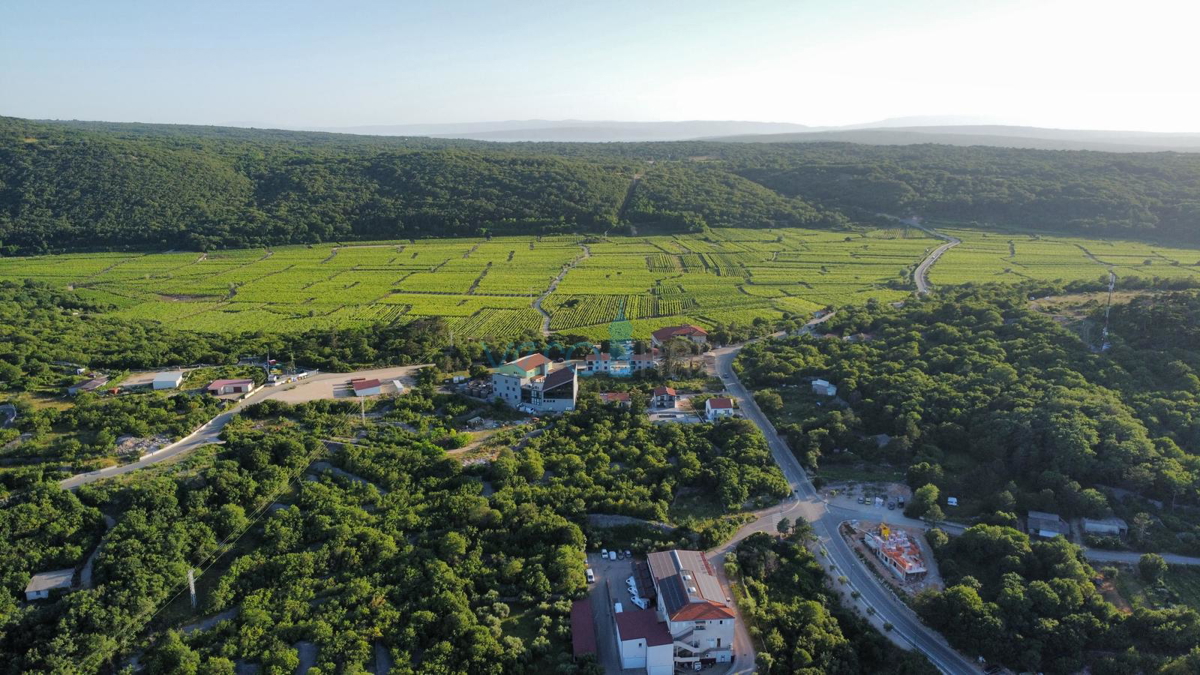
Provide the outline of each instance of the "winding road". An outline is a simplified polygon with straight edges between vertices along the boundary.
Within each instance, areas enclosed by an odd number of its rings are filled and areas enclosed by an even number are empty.
[[[901,219],[905,224],[915,227],[932,236],[941,239],[946,242],[935,249],[919,264],[914,273],[914,280],[919,294],[928,294],[930,287],[928,276],[928,272],[932,265],[949,249],[961,244],[961,240],[955,237],[941,233],[920,224],[919,219],[915,218]]]
[[[871,619],[878,624],[889,623],[894,627],[887,635],[895,641],[902,641],[921,652],[943,673],[979,673],[980,669],[975,663],[952,648],[939,633],[922,623],[913,611],[886,588],[864,567],[837,530],[845,518],[833,514],[817,493],[803,468],[742,384],[731,366],[743,344],[712,351],[717,371],[730,395],[737,399],[743,415],[761,429],[777,462],[793,490],[792,496],[781,505],[760,513],[757,520],[741,530],[733,541],[709,554],[720,562],[740,539],[756,531],[774,531],[779,518],[804,519],[810,523],[827,556],[822,562],[834,566],[833,574],[847,577],[849,585],[861,594],[860,600],[875,611]],[[753,645],[738,644],[750,636],[740,630],[735,645],[736,653],[753,655]],[[755,661],[751,658],[748,664],[738,663],[733,672],[751,672]],[[809,327],[828,318],[831,314],[809,323]]]

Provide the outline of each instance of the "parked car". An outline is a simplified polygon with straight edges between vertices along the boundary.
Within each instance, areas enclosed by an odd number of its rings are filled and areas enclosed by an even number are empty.
[[[857,500],[858,505],[859,504],[864,504],[866,500],[867,499],[863,496],[859,496]]]
[[[590,567],[586,569],[586,576],[588,584],[595,583],[596,580],[595,575],[593,570]]]
[[[610,561],[616,561],[617,559],[617,552],[615,551],[610,551],[609,550],[608,555]]]
[[[905,502],[904,498],[899,498],[897,502],[897,506],[902,509],[905,507]]]
[[[896,506],[896,502],[894,501],[889,501],[886,507],[890,510],[895,510]]]
[[[615,552],[617,559],[624,559],[625,557],[624,553],[621,551],[617,551]]]
[[[601,557],[603,558],[607,558],[609,553],[607,549],[606,548],[602,548],[601,553]]]
[[[625,557],[631,559],[632,559],[633,555],[631,551],[631,550],[626,549],[628,550],[625,550]]]
[[[627,585],[632,586],[636,585],[636,580],[634,576],[629,576],[626,580]]]

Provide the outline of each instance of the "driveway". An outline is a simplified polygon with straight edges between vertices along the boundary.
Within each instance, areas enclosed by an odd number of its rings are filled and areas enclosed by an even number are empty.
[[[621,602],[626,606],[632,607],[626,589],[626,578],[632,575],[632,564],[629,559],[615,561],[603,560],[598,552],[589,552],[586,560],[596,576],[596,581],[591,587],[589,595],[591,603],[596,634],[598,663],[604,668],[606,673],[617,673],[622,672],[616,641],[615,620],[613,616],[613,602]]]

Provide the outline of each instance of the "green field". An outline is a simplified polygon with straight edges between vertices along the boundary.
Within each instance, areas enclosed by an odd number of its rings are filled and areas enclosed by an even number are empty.
[[[1110,267],[1118,277],[1158,277],[1167,279],[1188,278],[1200,281],[1200,250],[1180,248],[1138,242],[1026,233],[986,232],[979,230],[937,226],[938,231],[958,237],[964,242],[950,251],[931,268],[929,278],[932,284],[954,285],[972,281],[1093,281],[1106,278]]]
[[[911,270],[938,242],[915,229],[876,230],[858,233],[795,229],[715,229],[702,234],[599,239],[574,236],[447,239],[285,247],[208,253],[107,253],[0,259],[0,280],[32,279],[74,288],[87,298],[112,303],[120,317],[157,320],[173,328],[210,332],[237,330],[290,331],[405,321],[418,317],[443,316],[462,337],[511,337],[541,330],[542,317],[532,304],[541,297],[553,331],[596,338],[607,337],[610,322],[622,318],[631,322],[635,336],[644,337],[656,328],[685,321],[705,326],[779,318],[786,312],[805,316],[827,305],[851,304],[871,298],[892,301],[907,297]],[[964,240],[932,266],[930,282],[943,285],[992,280],[1092,281],[1104,277],[1109,266],[1120,276],[1200,277],[1200,250],[1172,248],[1143,243],[984,231],[942,226],[943,230]],[[563,278],[552,293],[546,294],[560,273]]]
[[[859,234],[790,229],[777,231],[728,229],[704,234],[591,240],[576,236],[449,239],[288,247],[199,253],[128,254],[112,253],[0,259],[0,279],[15,280],[30,278],[76,289],[88,298],[116,304],[118,316],[161,321],[173,328],[215,332],[233,330],[288,331],[408,320],[415,317],[444,316],[463,337],[511,336],[541,329],[542,318],[532,303],[546,294],[555,278],[566,270],[556,290],[543,299],[552,330],[595,337],[607,337],[610,322],[622,317],[632,322],[635,335],[642,336],[661,326],[687,321],[711,327],[718,322],[748,324],[757,317],[778,318],[785,312],[808,314],[828,304],[853,303],[872,297],[900,299],[908,293],[886,287],[887,282],[903,282],[911,269],[936,242],[922,233],[883,229]]]

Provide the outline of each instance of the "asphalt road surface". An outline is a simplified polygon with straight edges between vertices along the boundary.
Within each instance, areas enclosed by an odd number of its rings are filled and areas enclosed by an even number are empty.
[[[780,508],[773,518],[760,517],[754,525],[771,529],[781,516],[795,519],[801,516],[812,525],[815,533],[829,554],[823,563],[836,565],[835,574],[847,576],[850,586],[859,591],[865,604],[875,609],[876,617],[893,625],[890,637],[899,638],[921,652],[944,673],[977,673],[981,671],[973,661],[954,650],[939,633],[920,622],[914,613],[887,589],[864,567],[837,531],[839,524],[845,519],[830,512],[817,493],[799,462],[779,437],[770,423],[759,409],[732,369],[732,364],[742,344],[713,351],[716,369],[730,394],[738,399],[742,413],[762,430],[767,439],[773,455],[793,490],[793,497]]]
[[[293,402],[334,396],[339,385],[354,377],[408,379],[423,365],[417,365],[343,373],[320,373],[290,385],[261,388],[203,425],[191,434],[169,445],[134,462],[73,476],[60,482],[61,488],[73,490],[82,485],[132,472],[187,454],[204,445],[220,442],[219,436],[225,425],[239,412],[247,406],[272,398],[278,398]]]
[[[904,222],[946,242],[935,249],[919,264],[914,274],[914,280],[919,294],[927,294],[930,288],[927,276],[930,268],[945,252],[961,243],[960,239],[952,236],[943,234],[921,225],[914,219],[904,220]]]

